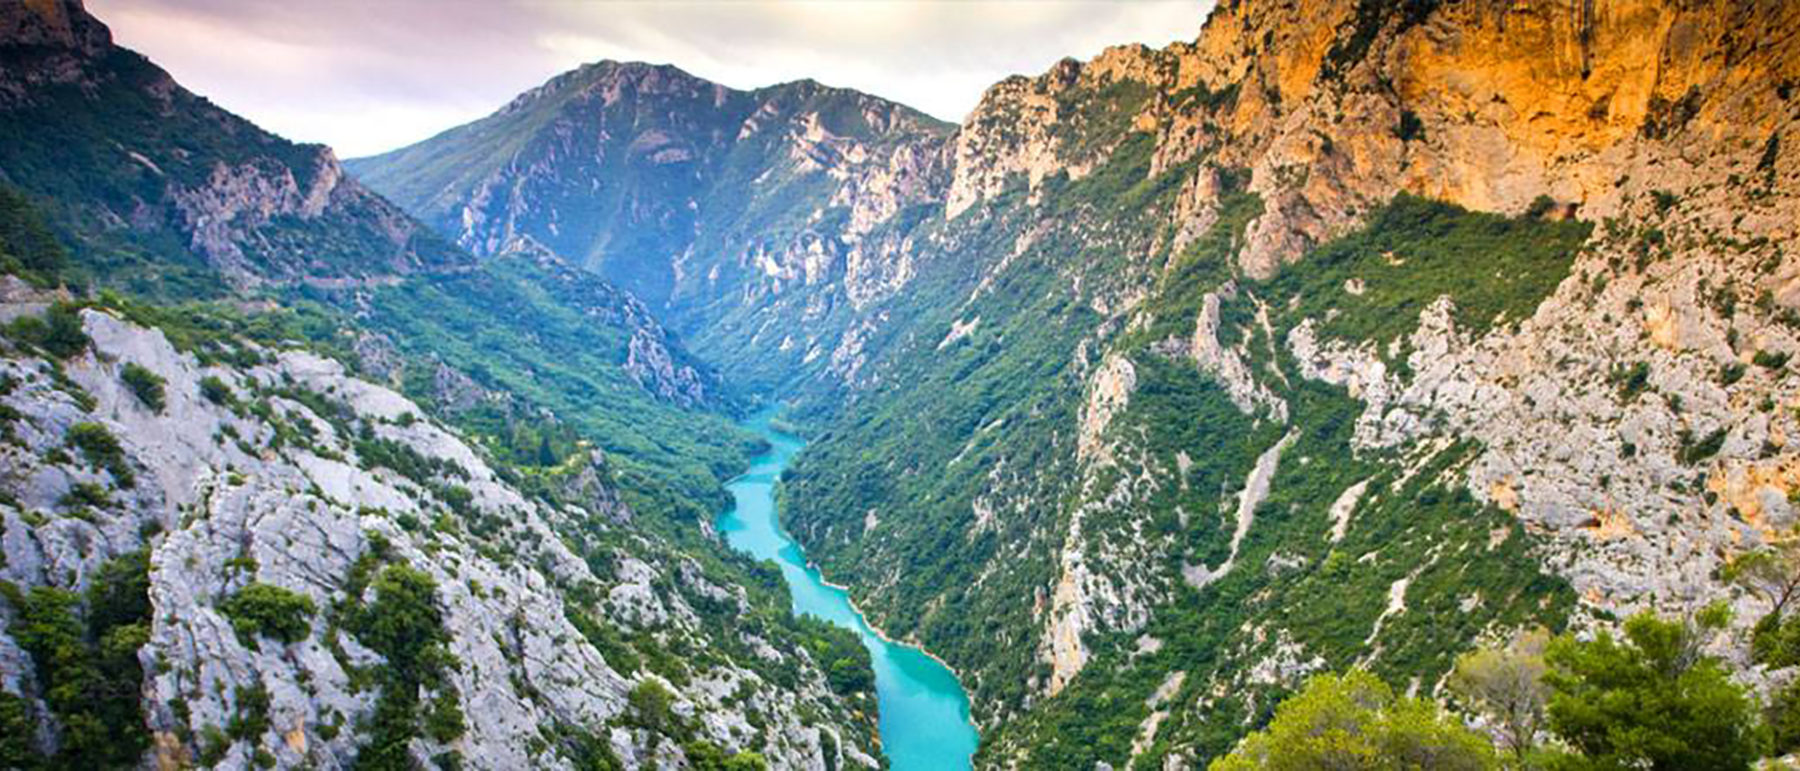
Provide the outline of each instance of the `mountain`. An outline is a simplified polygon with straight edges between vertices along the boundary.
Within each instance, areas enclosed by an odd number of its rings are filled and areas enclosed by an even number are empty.
[[[1749,660],[1745,632],[1771,609],[1720,578],[1726,560],[1778,540],[1797,522],[1793,356],[1800,348],[1796,129],[1800,7],[1792,3],[1243,1],[1219,4],[1192,43],[1124,47],[995,84],[961,127],[912,131],[877,168],[907,159],[913,183],[853,242],[838,223],[856,223],[857,191],[797,204],[756,186],[733,188],[743,232],[817,236],[818,250],[759,250],[717,235],[690,177],[595,173],[546,188],[517,182],[618,163],[618,154],[543,138],[638,138],[639,112],[595,108],[624,87],[569,101],[567,124],[546,133],[514,114],[545,94],[530,93],[496,116],[354,169],[455,240],[525,237],[616,276],[615,240],[632,242],[633,274],[670,277],[651,305],[713,362],[751,372],[748,383],[792,395],[814,438],[784,481],[784,519],[809,554],[891,636],[920,641],[960,671],[983,728],[982,767],[1193,767],[1225,751],[1311,673],[1365,666],[1392,683],[1436,693],[1457,653],[1525,626],[1596,630],[1641,609],[1680,613],[1717,599],[1735,606],[1736,641],[1718,646],[1744,682],[1771,689],[1786,677]],[[742,111],[720,89],[687,83],[651,126],[699,126],[671,157],[709,158]],[[584,211],[586,187],[605,211],[698,212],[650,249],[605,218],[559,242],[554,212]],[[448,181],[447,159],[476,144],[501,172],[493,185]],[[742,157],[742,178],[786,180],[788,152]],[[825,169],[811,176],[849,186],[861,176]]]
[[[0,12],[0,181],[33,197],[59,231],[77,244],[86,279],[166,297],[216,296],[229,287],[316,282],[339,284],[386,280],[422,271],[470,267],[470,258],[347,176],[328,148],[285,141],[187,91],[144,57],[112,44],[109,31],[74,2],[6,2]]]
[[[869,655],[849,632],[792,617],[778,573],[728,550],[707,527],[727,498],[719,482],[740,472],[758,444],[733,421],[744,402],[634,295],[545,253],[470,255],[346,175],[326,148],[287,143],[189,93],[141,56],[118,47],[77,1],[0,2],[0,9],[0,394],[0,767],[546,767],[879,767]]]
[[[950,127],[914,110],[867,95],[803,81],[747,91],[729,89],[666,66],[601,61],[564,74],[518,97],[494,114],[405,148],[347,164],[356,176],[475,254],[544,250],[592,270],[641,297],[706,359],[734,373],[747,389],[769,390],[797,369],[852,374],[857,366],[854,338],[806,331],[837,328],[909,280],[898,229],[890,226],[922,215],[931,179],[941,170],[940,146]]]
[[[340,320],[315,329],[315,340],[342,348],[347,360],[374,353],[379,376],[431,402],[444,365],[492,391],[531,396],[515,409],[462,411],[464,428],[479,420],[482,433],[515,435],[537,409],[554,411],[644,482],[648,495],[670,499],[658,509],[700,510],[721,504],[717,482],[736,473],[752,440],[724,416],[738,407],[737,398],[633,297],[594,277],[531,260],[483,261],[447,241],[346,174],[327,147],[288,143],[190,93],[144,57],[112,44],[107,28],[75,3],[9,3],[0,9],[0,59],[6,63],[0,97],[0,128],[9,138],[0,151],[0,181],[22,196],[69,249],[63,280],[80,290],[113,289],[156,299],[302,304]],[[360,333],[349,345],[338,334],[349,328]]]
[[[83,350],[64,356],[13,342],[0,359],[5,409],[4,561],[0,573],[3,753],[9,765],[99,767],[163,766],[408,767],[419,757],[483,768],[644,765],[658,759],[755,750],[784,767],[833,762],[876,766],[869,694],[829,690],[822,653],[862,653],[855,639],[789,620],[782,586],[759,568],[659,536],[618,487],[603,453],[580,452],[521,486],[518,469],[468,443],[396,392],[350,375],[339,362],[205,327],[149,328],[125,318],[158,318],[151,307],[80,310]]]

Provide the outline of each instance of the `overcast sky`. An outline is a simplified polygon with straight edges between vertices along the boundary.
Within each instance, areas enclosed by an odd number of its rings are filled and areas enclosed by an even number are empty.
[[[87,0],[90,10],[112,28],[116,41],[151,57],[189,88],[287,138],[331,144],[346,158],[392,149],[489,113],[518,93],[582,63],[603,59],[665,62],[732,87],[749,88],[808,77],[892,98],[953,122],[963,118],[986,86],[1012,73],[1039,73],[1064,56],[1091,57],[1109,44],[1140,42],[1155,45],[1195,38],[1213,0],[861,0],[662,2],[554,0]]]

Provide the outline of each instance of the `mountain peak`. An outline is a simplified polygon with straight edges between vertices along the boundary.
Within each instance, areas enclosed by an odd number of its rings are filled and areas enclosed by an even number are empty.
[[[112,42],[110,32],[105,25],[86,12],[80,0],[20,0],[0,5],[0,48],[26,47],[76,49],[91,55],[103,50]]]

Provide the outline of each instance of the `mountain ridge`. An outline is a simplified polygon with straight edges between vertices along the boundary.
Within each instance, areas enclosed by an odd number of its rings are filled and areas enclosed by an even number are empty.
[[[336,283],[382,280],[421,271],[466,269],[471,263],[399,210],[347,176],[328,147],[289,143],[181,88],[168,74],[138,54],[112,45],[109,30],[74,1],[9,3],[0,13],[5,74],[0,76],[0,128],[7,138],[0,156],[6,182],[34,197],[59,230],[95,249],[76,249],[78,259],[104,259],[88,271],[144,291],[176,296],[217,295],[233,287],[317,281]],[[45,124],[63,128],[54,135],[35,129]]]
[[[487,117],[407,148],[349,164],[358,175],[479,255],[512,249],[545,250],[606,276],[642,297],[715,362],[745,369],[753,390],[773,389],[785,367],[823,368],[838,340],[795,341],[770,360],[729,355],[745,341],[889,292],[900,278],[878,255],[896,248],[881,226],[918,200],[938,160],[929,147],[946,125],[908,107],[853,91],[802,80],[743,92],[705,81],[666,65],[599,63],[557,75]],[[771,308],[747,313],[748,303],[718,303],[717,298],[741,291],[770,300]],[[731,333],[694,337],[697,329]],[[831,276],[849,276],[843,287]]]
[[[348,168],[479,257],[477,270],[330,290],[387,340],[358,339],[361,361],[412,347],[448,366],[389,376],[403,386],[422,378],[487,450],[511,490],[540,502],[584,456],[611,469],[581,471],[634,513],[566,522],[607,596],[565,595],[603,620],[640,615],[639,597],[689,603],[698,627],[636,629],[627,647],[656,664],[659,644],[705,645],[734,628],[692,596],[684,552],[742,588],[780,589],[763,574],[712,564],[706,487],[746,450],[713,418],[665,409],[723,389],[787,399],[812,440],[781,480],[781,523],[880,629],[929,649],[961,675],[983,734],[979,768],[1193,768],[1222,756],[1313,674],[1359,668],[1407,691],[1440,698],[1459,653],[1530,628],[1599,633],[1640,610],[1679,615],[1720,602],[1734,618],[1705,651],[1771,704],[1800,704],[1793,669],[1751,649],[1780,607],[1723,579],[1732,560],[1782,542],[1800,521],[1800,252],[1799,3],[1242,0],[1217,6],[1192,42],[1123,46],[994,84],[963,123],[950,127],[878,98],[803,82],[737,92],[664,65],[598,63],[560,75],[478,121]],[[800,727],[806,746],[760,745],[794,763],[873,760]],[[103,356],[69,365],[117,413],[131,406]],[[646,762],[662,751],[631,725],[609,724],[616,755]],[[17,409],[66,417],[66,392],[35,386]],[[626,445],[598,456],[565,453],[576,435]],[[309,395],[270,391],[327,420],[334,411]],[[8,352],[22,371],[43,359],[23,337]],[[812,693],[812,703],[855,711],[858,695]],[[47,23],[29,34],[81,39],[81,27]],[[7,508],[8,533],[42,528]],[[619,640],[579,629],[604,657]],[[835,723],[867,748],[854,714]],[[628,565],[663,554],[656,577]],[[637,484],[674,462],[688,472]]]
[[[1794,3],[1368,2],[1221,3],[1192,42],[1116,48],[996,83],[956,131],[918,147],[926,163],[899,216],[871,221],[859,270],[888,280],[858,292],[833,228],[805,228],[825,244],[772,259],[769,277],[790,265],[805,283],[752,293],[694,284],[737,311],[665,310],[717,362],[776,356],[802,365],[771,373],[820,433],[789,474],[783,520],[815,559],[890,633],[923,643],[963,672],[985,732],[980,766],[1191,765],[1218,754],[1310,671],[1360,664],[1396,681],[1438,682],[1458,645],[1525,624],[1601,626],[1613,615],[1710,596],[1739,603],[1741,624],[1762,611],[1710,573],[1728,555],[1767,541],[1793,517],[1785,437],[1793,395],[1785,369],[1741,375],[1753,357],[1774,363],[1795,346],[1794,226],[1791,84],[1799,77]],[[760,213],[768,225],[832,210],[803,206]],[[703,239],[740,266],[762,257]],[[1125,705],[1111,721],[1095,721],[1094,704]],[[1460,626],[1447,636],[1428,627],[1452,614]]]

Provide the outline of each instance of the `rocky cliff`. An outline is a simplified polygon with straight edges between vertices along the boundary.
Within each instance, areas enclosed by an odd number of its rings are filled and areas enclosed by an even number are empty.
[[[1,482],[0,702],[9,710],[8,749],[83,763],[125,764],[140,754],[160,767],[269,765],[338,768],[379,755],[408,766],[429,760],[478,768],[694,765],[707,753],[758,752],[782,768],[876,767],[867,695],[837,694],[785,615],[785,598],[741,586],[744,579],[651,533],[611,487],[613,474],[599,453],[574,456],[551,477],[562,480],[555,495],[521,493],[476,450],[393,391],[347,375],[340,363],[301,351],[274,351],[227,337],[181,351],[161,333],[88,309],[79,322],[91,343],[67,360],[14,342],[0,359],[4,476]],[[55,630],[84,623],[106,634],[60,642]],[[91,656],[113,680],[84,681]]]
[[[32,196],[72,240],[87,271],[84,280],[180,298],[269,283],[361,284],[424,271],[466,268],[469,258],[346,175],[328,147],[291,144],[185,90],[145,58],[112,44],[108,30],[75,0],[34,1],[0,5],[0,181]]]
[[[748,91],[728,89],[667,66],[607,61],[583,66],[522,95],[491,116],[400,150],[349,164],[359,177],[478,255],[520,250],[549,252],[596,271],[642,298],[715,363],[741,369],[746,381],[771,387],[795,369],[833,370],[832,380],[851,376],[857,365],[853,324],[869,306],[904,286],[913,274],[904,229],[905,213],[931,201],[947,127],[916,111],[875,97],[805,81]]]
[[[956,135],[940,223],[926,223],[916,264],[953,288],[915,281],[908,299],[936,298],[869,368],[878,381],[796,468],[792,497],[796,531],[898,631],[915,634],[969,672],[987,719],[984,763],[1192,765],[1221,750],[1308,672],[1359,664],[1429,691],[1465,641],[1527,623],[1595,625],[1646,607],[1676,613],[1725,597],[1747,625],[1767,610],[1717,579],[1720,563],[1792,527],[1794,388],[1787,363],[1796,347],[1794,154],[1795,6],[1790,3],[1240,3],[1215,10],[1196,41],[1159,50],[1131,46],[996,85]],[[1002,646],[968,642],[968,609],[977,607]],[[1097,703],[1117,705],[1113,721],[1093,720]],[[1785,678],[1747,666],[1744,679]],[[901,416],[928,415],[929,432]]]

